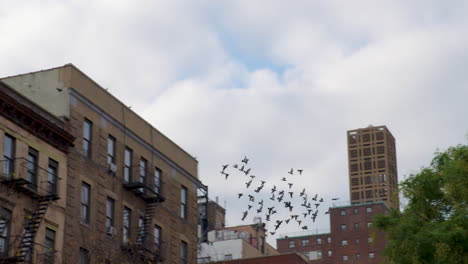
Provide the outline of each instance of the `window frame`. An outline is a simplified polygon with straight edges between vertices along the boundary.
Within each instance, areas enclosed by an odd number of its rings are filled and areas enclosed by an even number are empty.
[[[162,170],[160,168],[156,167],[155,166],[154,179],[154,190],[157,194],[161,194],[162,175]]]
[[[5,222],[5,227],[2,233],[0,233],[0,244],[3,244],[3,251],[0,251],[0,256],[7,256],[10,248],[9,247],[9,239],[11,227],[12,212],[11,211],[7,209],[2,207],[1,209],[0,207],[1,212],[1,216],[0,219]]]
[[[185,241],[181,241],[180,248],[180,252],[181,264],[187,264],[188,258],[188,245]]]
[[[116,138],[109,134],[108,136],[107,143],[107,163],[115,165],[116,163]]]
[[[160,226],[156,225],[155,224],[153,231],[154,241],[156,251],[161,249],[162,233],[162,228]]]
[[[79,252],[79,256],[80,256],[79,260],[79,264],[89,264],[90,262],[89,255],[89,251],[87,249],[80,247]]]
[[[341,242],[341,246],[347,246],[348,245],[348,241],[346,240],[342,240]]]
[[[91,158],[92,156],[92,133],[93,123],[89,120],[85,118],[83,122],[83,138],[82,147],[83,155],[88,158]]]
[[[90,222],[90,217],[91,197],[91,185],[83,181],[82,183],[81,190],[81,202],[80,219],[80,223],[88,225]],[[84,192],[86,189],[87,195]]]
[[[27,169],[27,179],[29,188],[35,190],[37,189],[38,175],[39,154],[39,152],[35,149],[31,147],[28,148]]]
[[[45,232],[45,236],[44,241],[46,253],[44,255],[46,259],[45,262],[47,264],[52,264],[54,263],[55,249],[56,235],[56,231],[52,229],[46,227]],[[49,245],[48,244],[49,241],[51,244],[51,246]]]
[[[187,219],[187,209],[188,194],[188,190],[185,186],[181,186],[180,199],[180,217],[184,219]]]
[[[106,228],[109,227],[114,227],[115,225],[115,200],[110,197],[107,197],[106,202]]]
[[[122,213],[122,239],[123,245],[127,245],[131,237],[131,226],[132,220],[131,222],[132,214],[132,210],[129,208],[125,206],[124,207]]]
[[[4,134],[3,159],[4,163],[2,169],[2,173],[9,178],[10,178],[15,169],[15,164],[14,159],[15,161],[16,143],[16,138],[6,133]],[[9,144],[6,143],[9,142]]]
[[[126,145],[124,152],[124,172],[123,181],[126,183],[132,182],[132,164],[133,154],[133,150],[127,146]]]
[[[58,184],[57,186],[58,180],[58,175],[59,163],[53,159],[49,158],[48,161],[47,180],[47,188],[49,193],[54,195],[58,194],[58,188],[57,190]]]

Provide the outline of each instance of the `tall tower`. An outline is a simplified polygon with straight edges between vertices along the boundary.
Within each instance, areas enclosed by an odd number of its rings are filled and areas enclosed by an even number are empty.
[[[352,204],[380,201],[384,201],[392,208],[398,209],[399,205],[398,198],[397,185],[398,181],[395,143],[395,139],[386,126],[370,126],[363,128],[347,131],[350,192],[350,199]]]

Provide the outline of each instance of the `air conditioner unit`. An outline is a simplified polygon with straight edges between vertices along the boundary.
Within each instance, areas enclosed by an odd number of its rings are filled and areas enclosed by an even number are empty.
[[[109,164],[109,172],[116,173],[117,172],[117,168],[116,164],[111,164],[113,163]]]
[[[116,234],[116,228],[112,226],[107,226],[106,228],[106,232],[107,234],[112,236]]]

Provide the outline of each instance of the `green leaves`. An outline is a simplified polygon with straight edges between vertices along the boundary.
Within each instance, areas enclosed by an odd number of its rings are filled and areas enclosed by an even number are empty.
[[[400,184],[400,191],[408,201],[406,208],[401,213],[392,209],[389,214],[377,216],[374,221],[375,226],[385,231],[388,242],[384,253],[387,263],[468,263],[468,146],[463,145],[450,148],[444,152],[437,152],[429,168],[424,168],[417,174],[412,175]]]

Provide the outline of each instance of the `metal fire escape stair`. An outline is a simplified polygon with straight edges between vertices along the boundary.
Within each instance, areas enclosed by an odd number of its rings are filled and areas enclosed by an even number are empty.
[[[151,226],[152,220],[153,215],[156,207],[155,204],[150,204],[146,207],[143,221],[143,223],[138,233],[137,242],[143,245],[146,237],[146,233],[149,232]]]
[[[35,212],[31,215],[31,219],[27,223],[24,228],[24,233],[21,239],[20,244],[16,252],[17,263],[25,263],[27,255],[30,249],[34,242],[35,236],[40,225],[44,217],[48,207],[54,198],[50,196],[43,196],[38,199],[38,203]]]

